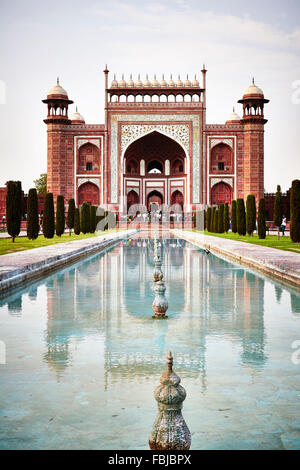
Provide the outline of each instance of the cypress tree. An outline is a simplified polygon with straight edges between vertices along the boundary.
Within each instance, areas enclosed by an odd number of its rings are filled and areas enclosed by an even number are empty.
[[[96,227],[96,213],[97,209],[96,206],[92,205],[91,207],[90,205],[90,233],[95,233]]]
[[[43,231],[44,237],[49,239],[54,237],[55,228],[54,217],[54,211],[53,194],[48,192],[45,196],[44,202],[43,223]]]
[[[236,200],[232,200],[231,207],[231,230],[233,233],[237,233],[237,207]]]
[[[290,196],[290,237],[293,242],[300,243],[300,180],[293,180],[292,185]]]
[[[253,233],[256,228],[256,207],[255,196],[251,194],[247,196],[246,205],[246,228],[247,232],[249,235],[253,235]]]
[[[85,202],[82,205],[81,209],[80,224],[82,233],[85,234],[89,232],[90,230],[90,211],[89,204]]]
[[[218,233],[224,233],[224,205],[222,202],[219,206],[218,223]]]
[[[75,207],[75,202],[73,198],[70,198],[68,204],[68,208],[67,221],[67,225],[69,229],[69,234],[71,237],[71,231],[74,227],[74,223]]]
[[[228,202],[225,203],[224,214],[224,232],[228,232],[230,227],[229,220],[229,206]]]
[[[237,225],[237,231],[239,235],[241,235],[245,236],[246,234],[246,221],[245,206],[244,201],[242,198],[238,198],[237,201],[237,209],[236,213]]]
[[[12,238],[12,242],[14,242],[16,237],[19,235],[21,226],[22,208],[22,190],[20,181],[7,181],[6,209],[7,231]]]
[[[61,236],[64,232],[65,226],[65,215],[64,198],[62,195],[58,195],[57,198],[56,217],[56,232],[57,236]]]
[[[211,232],[211,221],[212,211],[211,207],[208,207],[207,210],[206,223],[207,227],[206,227],[208,232]]]
[[[274,205],[274,215],[273,213],[274,221],[274,225],[278,227],[278,240],[280,236],[280,229],[282,221],[283,215],[283,201],[282,197],[281,188],[279,184],[277,187],[277,191],[275,196]]]
[[[75,208],[74,215],[74,233],[77,235],[79,235],[81,230],[80,229],[80,216],[79,209],[77,208]]]
[[[31,188],[29,191],[28,195],[27,204],[27,235],[28,239],[33,240],[34,240],[38,237],[39,231],[39,224],[38,205],[37,192],[35,188]]]
[[[259,202],[258,215],[258,235],[259,239],[265,239],[266,237],[266,221],[265,204],[265,200],[264,198],[260,198]]]
[[[211,222],[210,229],[211,232],[214,233],[215,225],[215,221],[216,207],[213,207],[212,210]]]
[[[219,223],[218,225],[219,215],[219,209],[216,208],[215,212],[214,221],[214,233],[218,233],[218,229]]]
[[[206,221],[207,213],[205,209],[203,211],[203,231],[205,231],[206,227],[207,219]]]

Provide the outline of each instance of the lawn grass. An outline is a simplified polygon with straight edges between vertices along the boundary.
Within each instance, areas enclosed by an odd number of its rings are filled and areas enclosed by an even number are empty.
[[[264,246],[278,249],[286,251],[291,251],[296,253],[300,253],[300,243],[296,243],[292,242],[289,236],[280,236],[280,239],[278,241],[277,235],[266,235],[266,239],[259,239],[257,234],[253,234],[253,236],[245,235],[247,236],[241,236],[237,234],[230,232],[224,233],[222,234],[212,233],[205,230],[204,234],[206,235],[218,237],[232,240]],[[193,232],[197,232],[195,229]],[[202,231],[198,233],[203,233]]]
[[[12,253],[20,251],[27,250],[40,247],[53,245],[58,243],[62,243],[85,239],[90,238],[97,236],[97,233],[91,234],[91,233],[76,235],[73,232],[70,237],[68,233],[64,233],[60,238],[56,235],[51,239],[46,239],[43,235],[39,235],[36,240],[30,240],[26,237],[17,237],[14,243],[11,242],[11,238],[7,239],[1,238],[0,241],[0,255]],[[100,232],[99,235],[105,235],[114,230],[109,230],[111,231]]]

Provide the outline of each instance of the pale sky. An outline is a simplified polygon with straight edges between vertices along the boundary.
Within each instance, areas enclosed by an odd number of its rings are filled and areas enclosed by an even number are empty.
[[[46,126],[42,121],[46,116],[46,105],[41,102],[58,77],[74,103],[70,108],[70,116],[77,106],[87,123],[104,123],[104,83],[103,70],[107,62],[111,81],[115,72],[119,80],[123,72],[127,80],[131,72],[135,80],[139,72],[143,81],[147,72],[151,81],[155,72],[159,80],[163,72],[167,81],[172,73],[175,79],[179,72],[184,79],[188,72],[190,79],[196,74],[200,80],[203,62],[207,69],[207,123],[224,123],[234,106],[237,113],[242,114],[241,105],[236,103],[253,78],[270,102],[265,108],[265,116],[269,121],[265,127],[265,189],[270,192],[276,191],[276,184],[281,184],[283,190],[288,189],[292,180],[300,176],[300,0],[254,0],[250,2],[214,0],[164,0],[160,1],[112,0],[52,0],[48,2],[33,0],[0,0],[0,187],[9,179],[20,180],[26,193],[40,173],[46,172],[47,147]]]

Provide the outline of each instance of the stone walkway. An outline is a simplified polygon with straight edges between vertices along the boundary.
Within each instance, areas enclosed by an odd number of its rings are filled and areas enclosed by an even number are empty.
[[[138,230],[125,230],[95,237],[47,246],[0,256],[0,293],[18,285],[30,279],[39,277],[51,271],[56,268],[67,264],[89,254],[99,251],[105,247],[109,246],[117,240],[123,239],[135,234]]]
[[[214,253],[220,254],[229,259],[246,265],[254,268],[291,286],[300,288],[300,254],[252,244],[212,236],[204,235],[200,233],[191,232],[182,230],[175,229],[170,231],[176,236],[196,244],[197,245],[208,249]]]

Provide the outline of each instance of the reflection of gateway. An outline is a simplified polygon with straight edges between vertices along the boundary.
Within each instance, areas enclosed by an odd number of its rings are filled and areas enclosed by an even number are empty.
[[[76,111],[69,120],[68,108],[73,102],[68,97],[66,90],[58,83],[49,90],[47,97],[43,102],[47,104],[48,112],[45,122],[48,127],[48,155],[47,190],[53,193],[55,202],[57,194],[62,194],[66,201],[73,197],[79,206],[85,201],[115,212],[127,212],[134,205],[141,205],[148,211],[152,202],[168,205],[178,204],[187,212],[201,210],[205,204],[217,204],[254,194],[257,200],[264,195],[264,123],[264,104],[268,102],[264,97],[262,90],[253,83],[247,89],[239,102],[243,105],[243,118],[232,112],[224,124],[206,124],[206,69],[202,69],[202,84],[197,80],[157,81],[113,80],[109,86],[107,67],[105,71],[105,124],[86,124],[83,116]],[[151,201],[154,195],[161,200]]]

